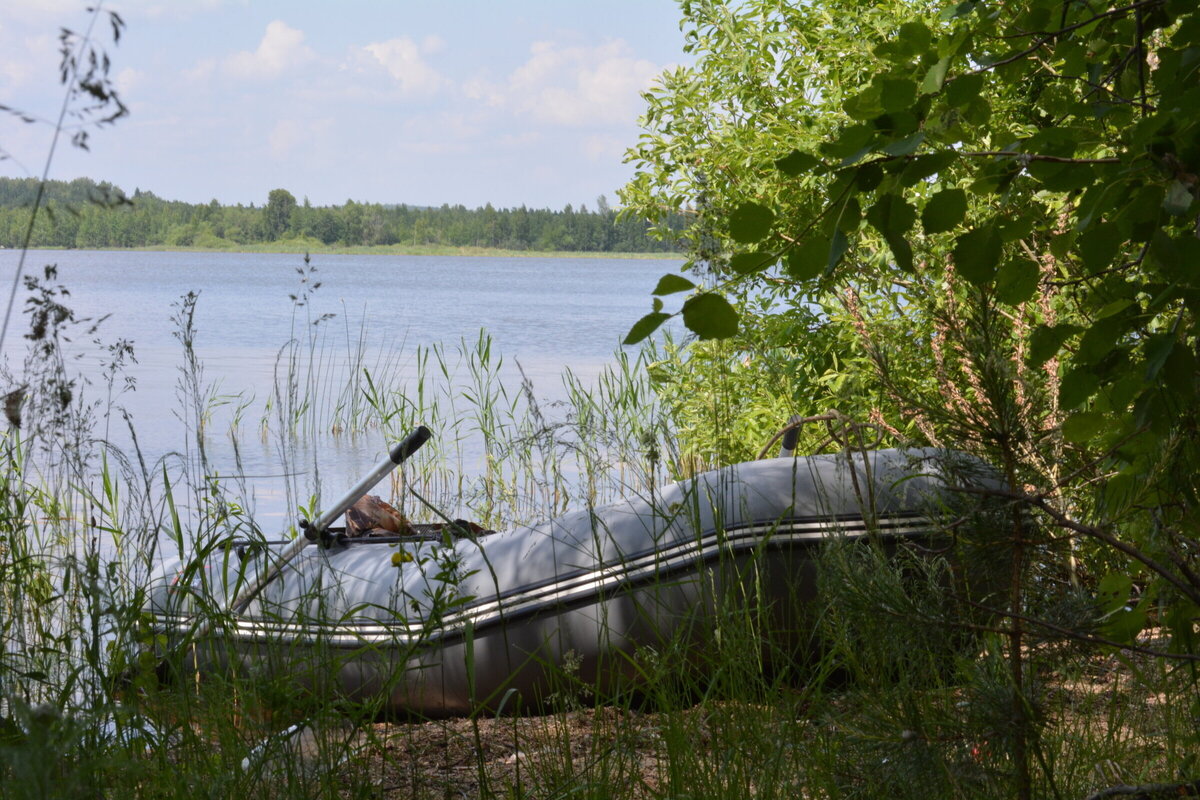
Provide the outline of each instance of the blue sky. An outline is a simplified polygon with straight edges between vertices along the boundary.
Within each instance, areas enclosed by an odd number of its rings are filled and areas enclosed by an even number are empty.
[[[615,203],[615,190],[632,174],[622,155],[637,139],[643,92],[665,68],[687,63],[674,0],[340,0],[336,2],[253,0],[126,0],[105,5],[121,13],[128,26],[119,46],[109,49],[118,86],[132,116],[92,135],[90,154],[60,147],[50,177],[65,179],[87,176],[150,190],[170,199],[263,204],[270,189],[283,188],[320,206],[350,199],[385,203],[532,206],[594,205],[600,193]],[[59,27],[85,28],[87,2],[72,0],[5,0],[0,15],[0,103],[53,119],[63,98],[57,77]],[[52,132],[44,124],[26,125],[8,116],[0,121],[0,148],[14,157],[0,163],[0,176],[40,175]]]

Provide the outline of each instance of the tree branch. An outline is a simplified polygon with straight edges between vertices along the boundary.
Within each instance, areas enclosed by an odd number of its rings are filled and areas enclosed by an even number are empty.
[[[975,157],[1010,157],[1024,161],[1039,161],[1057,163],[1086,164],[1104,164],[1121,163],[1121,159],[1117,157],[1089,158],[1076,158],[1014,152],[1010,151],[959,151],[957,155]]]
[[[1035,626],[1052,631],[1066,638],[1091,644],[1096,644],[1130,652],[1168,660],[1200,662],[1200,655],[1185,653],[1172,653],[1128,643],[1123,643],[1104,637],[1072,630],[1045,620],[987,606],[959,597],[961,601],[983,612],[1019,620]],[[991,633],[1004,634],[1009,633],[1006,629],[970,623],[959,623],[951,622],[948,624],[958,624],[971,629]]]
[[[981,74],[1024,58],[1064,34],[1092,24],[1108,17],[1123,15],[1141,8],[1149,6],[1161,5],[1164,0],[1141,0],[1132,4],[1097,14],[1086,20],[1061,28],[1056,31],[1044,33],[1036,42],[1027,48],[1002,59],[965,74]]]
[[[1180,577],[1165,566],[1133,545],[1128,543],[1097,527],[1077,522],[1051,506],[1041,497],[996,489],[982,489],[971,487],[954,487],[953,491],[999,497],[1023,503],[1038,508],[1054,520],[1058,525],[1099,540],[1142,564],[1174,586],[1194,603],[1200,604],[1200,590],[1183,581]]]

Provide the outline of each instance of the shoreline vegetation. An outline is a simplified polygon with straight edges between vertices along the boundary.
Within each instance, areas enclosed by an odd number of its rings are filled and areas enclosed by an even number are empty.
[[[462,205],[431,207],[346,201],[343,205],[314,206],[305,197],[301,203],[286,189],[270,190],[265,205],[222,205],[216,200],[198,204],[163,199],[152,192],[136,189],[131,196],[115,185],[86,178],[48,182],[40,195],[37,180],[0,177],[0,247],[13,249],[26,245],[33,248],[188,250],[269,253],[347,253],[425,255],[541,255],[560,258],[565,254],[617,255],[640,254],[677,255],[685,251],[689,214],[671,213],[654,222],[612,207],[603,195],[596,199],[595,210],[569,205],[560,210],[520,207],[496,209],[490,203],[471,210]],[[30,230],[29,210],[37,201],[45,207]]]
[[[179,252],[263,254],[357,255],[378,256],[391,255],[414,256],[439,256],[558,259],[570,258],[583,259],[598,259],[672,260],[677,261],[684,259],[683,254],[667,252],[565,251],[519,250],[469,246],[429,245],[367,245],[349,246],[327,245],[309,240],[284,240],[279,241],[232,247],[150,245],[135,247],[106,247],[86,248],[51,246],[35,248],[40,251],[90,250],[110,252]],[[0,251],[19,249],[0,246]]]

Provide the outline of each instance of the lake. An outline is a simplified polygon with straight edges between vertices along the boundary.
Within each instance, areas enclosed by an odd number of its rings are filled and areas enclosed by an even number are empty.
[[[326,379],[359,366],[373,367],[402,382],[416,379],[418,349],[442,345],[451,353],[462,340],[470,347],[484,328],[491,336],[493,351],[505,359],[500,375],[509,391],[515,392],[524,372],[538,399],[551,403],[562,397],[561,375],[566,367],[587,381],[609,364],[632,323],[649,311],[650,293],[663,273],[679,271],[680,259],[500,258],[491,257],[322,255],[313,257],[308,273],[302,256],[285,254],[89,251],[35,251],[27,258],[25,275],[40,276],[45,264],[58,264],[57,282],[69,288],[68,304],[79,317],[108,317],[96,333],[104,343],[126,338],[133,343],[137,360],[127,371],[137,387],[116,399],[135,419],[139,443],[149,460],[192,449],[178,386],[184,357],[173,318],[185,293],[196,292],[195,350],[204,368],[203,377],[215,398],[206,438],[212,469],[226,476],[238,471],[249,476],[249,496],[257,516],[270,518],[290,513],[290,501],[278,484],[283,465],[278,443],[252,433],[241,435],[236,459],[227,431],[239,418],[252,429],[272,395],[277,371],[289,340],[314,338]],[[381,458],[388,444],[380,432],[328,438],[313,443],[327,489],[336,495]],[[90,397],[103,397],[102,350],[85,337],[73,343],[81,373],[91,381]],[[3,354],[10,370],[19,371],[24,358],[28,319],[14,313]],[[10,286],[19,253],[0,250],[0,285]],[[123,421],[100,434],[118,446],[129,447]],[[18,312],[27,292],[18,295]]]

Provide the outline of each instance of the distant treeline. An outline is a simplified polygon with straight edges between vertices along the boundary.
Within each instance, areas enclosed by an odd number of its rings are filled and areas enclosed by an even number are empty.
[[[215,199],[206,205],[169,201],[139,189],[130,196],[111,184],[81,178],[68,182],[51,180],[44,191],[44,213],[39,213],[31,241],[32,247],[100,248],[169,246],[232,249],[242,245],[292,240],[310,241],[332,246],[390,245],[478,247],[536,251],[673,252],[679,248],[672,234],[664,240],[652,237],[647,221],[617,214],[601,195],[595,210],[567,205],[562,211],[529,208],[495,209],[490,205],[470,210],[461,205],[433,208],[353,202],[337,206],[313,206],[282,189],[271,190],[264,206],[222,206]],[[0,247],[19,247],[23,241],[38,183],[35,179],[0,178]],[[681,217],[668,220],[670,231],[682,231],[686,221]]]

